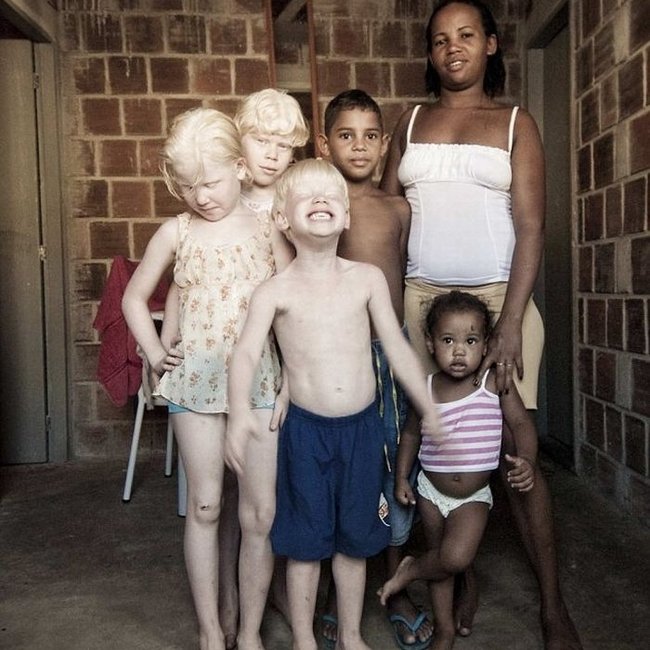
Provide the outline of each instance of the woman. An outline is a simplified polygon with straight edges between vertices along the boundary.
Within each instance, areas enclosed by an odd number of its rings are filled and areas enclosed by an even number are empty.
[[[495,321],[486,356],[476,376],[477,385],[490,366],[496,365],[497,390],[507,391],[514,380],[527,408],[536,409],[537,379],[543,344],[543,325],[531,297],[542,254],[545,204],[544,153],[535,121],[525,110],[496,102],[494,98],[504,90],[505,74],[494,17],[480,0],[444,0],[435,7],[427,28],[427,88],[438,100],[406,111],[397,124],[380,186],[393,194],[404,193],[411,206],[412,218],[406,278],[405,307],[409,335],[428,371],[432,371],[422,329],[423,308],[437,295],[456,289],[472,292],[488,303]],[[538,467],[534,468],[536,488],[525,495],[508,492],[523,540],[540,584],[543,626],[547,647],[567,650],[581,646],[560,595],[548,487]],[[476,601],[476,593],[469,574],[464,598],[457,612],[458,633],[469,635]],[[512,433],[504,429],[504,451],[512,453]]]

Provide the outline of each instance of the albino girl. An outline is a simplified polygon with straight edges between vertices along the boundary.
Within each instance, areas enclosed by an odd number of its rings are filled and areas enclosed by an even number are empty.
[[[257,214],[240,201],[241,184],[247,174],[238,133],[232,119],[216,110],[199,108],[176,117],[163,151],[162,171],[169,191],[187,204],[188,211],[163,223],[150,241],[143,258],[125,291],[123,309],[127,323],[160,381],[159,393],[170,402],[169,411],[188,479],[188,503],[184,543],[186,566],[198,619],[201,650],[222,650],[226,647],[218,613],[218,530],[224,470],[224,444],[228,411],[227,375],[231,352],[241,330],[254,288],[288,263],[292,256],[290,247],[268,218]],[[157,335],[146,304],[166,269],[172,262],[179,295],[178,326],[182,349],[170,355]],[[261,437],[269,433],[275,400],[282,379],[274,341],[268,337],[250,397]]]

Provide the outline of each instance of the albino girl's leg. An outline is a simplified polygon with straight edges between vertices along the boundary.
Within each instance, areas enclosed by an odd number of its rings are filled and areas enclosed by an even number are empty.
[[[292,650],[317,650],[317,643],[314,635],[313,624],[320,573],[320,561],[306,562],[289,559],[287,563],[287,587],[293,639]]]
[[[218,549],[217,536],[221,502],[224,465],[223,458],[226,421],[224,414],[202,414],[191,411],[172,415],[175,434],[186,471],[188,486],[188,501],[185,527],[184,544],[186,568],[199,624],[200,650],[224,650],[224,640],[218,617]]]
[[[258,421],[258,437],[249,439],[246,451],[244,475],[239,478],[239,516],[242,534],[239,567],[240,601],[240,629],[238,637],[238,650],[259,650],[263,647],[259,633],[273,572],[274,560],[269,536],[275,513],[275,490],[277,459],[277,431],[270,431],[269,427],[272,410],[256,408],[253,412]]]
[[[366,558],[354,558],[338,553],[332,558],[332,567],[333,577],[336,587],[338,615],[338,623],[337,646],[349,650],[371,650],[362,639],[360,629],[366,582]]]
[[[218,542],[219,546],[219,616],[225,640],[227,650],[235,649],[237,642],[239,611],[238,565],[240,542],[240,530],[238,510],[238,488],[236,475],[226,468],[224,476],[221,514],[219,524]]]

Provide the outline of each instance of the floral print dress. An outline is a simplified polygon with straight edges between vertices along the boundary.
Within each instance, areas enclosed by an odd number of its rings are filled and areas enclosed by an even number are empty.
[[[183,364],[162,376],[158,392],[168,400],[192,411],[204,413],[228,413],[227,389],[228,369],[233,348],[243,327],[252,293],[257,286],[276,272],[271,245],[271,224],[268,212],[257,213],[258,228],[255,234],[242,242],[209,248],[191,234],[191,222],[196,218],[186,212],[178,216],[178,242],[174,272],[174,280],[179,287],[179,319],[184,357]],[[251,404],[252,408],[273,406],[280,384],[280,368],[274,337],[270,335],[264,347],[251,392]]]

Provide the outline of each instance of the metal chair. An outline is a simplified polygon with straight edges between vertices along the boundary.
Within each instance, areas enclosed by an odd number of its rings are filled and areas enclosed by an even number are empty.
[[[143,380],[137,394],[137,404],[130,451],[122,499],[125,503],[130,501],[132,493],[133,481],[141,430],[147,401],[150,405],[167,407],[167,402],[164,398],[152,395],[150,390],[145,390],[149,382],[148,374],[145,367],[143,367]],[[187,490],[185,470],[179,453],[178,460],[178,513],[181,517],[186,515]],[[165,476],[170,477],[172,473],[174,436],[171,418],[168,417],[167,426],[165,464]],[[159,324],[163,319],[163,312],[151,312],[152,319]]]

